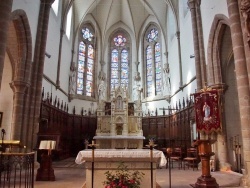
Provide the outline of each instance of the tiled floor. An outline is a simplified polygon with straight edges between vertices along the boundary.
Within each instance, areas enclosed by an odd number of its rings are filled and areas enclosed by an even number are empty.
[[[35,188],[81,188],[85,181],[85,172],[84,165],[78,165],[74,163],[74,159],[71,158],[66,160],[58,162],[53,162],[54,172],[56,179],[55,181],[35,181]],[[201,176],[201,170],[191,170],[193,169],[180,170],[177,168],[171,169],[171,173],[169,173],[169,169],[161,168],[163,169],[157,169],[156,176],[156,180],[161,188],[169,188],[170,182],[170,178],[169,174],[171,174],[171,188],[191,188],[190,184],[194,184],[197,180],[197,178]],[[216,180],[220,187],[235,187],[233,188],[239,187],[240,181],[242,175],[237,173],[231,172],[211,172],[211,174]],[[35,169],[35,174],[36,176],[37,169]]]

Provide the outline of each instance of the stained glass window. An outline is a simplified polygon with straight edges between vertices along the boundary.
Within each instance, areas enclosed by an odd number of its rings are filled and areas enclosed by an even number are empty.
[[[93,35],[88,28],[83,28],[82,30],[82,34],[83,38],[89,40],[87,41],[92,41],[93,37]]]
[[[155,75],[156,79],[155,81],[156,85],[156,95],[160,95],[161,93],[162,82],[161,69],[161,54],[160,43],[156,43],[155,48],[155,73],[156,77]]]
[[[122,49],[121,56],[121,86],[123,87],[128,86],[128,72],[129,74],[128,67],[128,51],[124,49],[123,51]]]
[[[78,69],[77,88],[77,94],[88,96],[93,96],[94,88],[93,89],[94,76],[95,52],[93,40],[94,35],[93,34],[90,28],[84,27],[81,31],[82,39],[79,44],[78,59]]]
[[[113,50],[111,52],[111,62],[110,71],[111,69],[110,87],[111,89],[120,85],[122,87],[128,87],[129,81],[129,53],[128,48],[129,44],[127,43],[127,39],[120,31],[119,34],[115,34],[111,42],[111,46]]]
[[[152,94],[153,78],[152,63],[152,50],[151,46],[148,46],[146,49],[146,57],[147,73],[147,96],[151,96]]]
[[[119,76],[118,75],[118,66],[119,68],[118,61],[118,50],[114,49],[111,54],[111,86],[113,87],[117,87],[118,85]]]
[[[147,97],[153,96],[156,95],[161,95],[162,93],[162,73],[161,50],[161,46],[159,42],[159,34],[157,28],[151,25],[146,32],[145,36],[146,40],[145,44],[144,42],[145,47],[146,61],[146,93]]]
[[[118,35],[118,36],[114,38],[115,45],[118,46],[125,46],[126,41],[126,37],[125,39],[122,35]]]
[[[155,28],[154,28],[149,31],[151,32],[149,32],[147,37],[148,41],[148,42],[152,42],[157,40],[158,38],[158,30]]]

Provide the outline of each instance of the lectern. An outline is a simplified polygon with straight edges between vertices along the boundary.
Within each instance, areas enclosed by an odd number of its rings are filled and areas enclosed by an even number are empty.
[[[197,180],[194,187],[197,188],[207,188],[205,187],[214,188],[219,188],[219,186],[216,181],[216,179],[211,176],[210,171],[210,157],[214,155],[214,152],[212,152],[211,145],[212,144],[216,142],[216,140],[212,140],[208,139],[210,140],[197,140],[194,144],[194,145],[198,146],[199,155],[201,160],[202,166],[202,174]]]
[[[42,155],[41,153],[41,158],[40,167],[37,171],[36,181],[55,181],[54,168],[53,170],[52,163],[51,150],[55,149],[56,141],[50,140],[42,140],[40,143],[39,150],[43,150]]]

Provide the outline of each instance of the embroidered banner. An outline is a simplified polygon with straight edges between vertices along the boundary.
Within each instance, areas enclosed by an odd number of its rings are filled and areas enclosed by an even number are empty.
[[[218,91],[216,90],[205,90],[207,91],[196,93],[194,95],[195,106],[196,123],[197,131],[200,132],[204,132],[207,134],[209,134],[213,132],[217,132],[221,130],[220,113],[219,102],[219,98]]]

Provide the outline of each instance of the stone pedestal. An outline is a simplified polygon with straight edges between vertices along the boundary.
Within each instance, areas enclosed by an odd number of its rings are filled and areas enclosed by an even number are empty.
[[[55,177],[53,168],[52,167],[52,160],[51,155],[43,154],[42,153],[40,167],[37,171],[36,181],[55,181]]]
[[[210,171],[210,157],[214,155],[214,154],[211,150],[211,144],[212,144],[216,141],[214,140],[197,140],[194,144],[198,146],[199,155],[201,159],[202,167],[202,174],[197,180],[197,181],[193,187],[198,188],[219,188],[219,186],[216,181],[216,179],[211,176]]]

